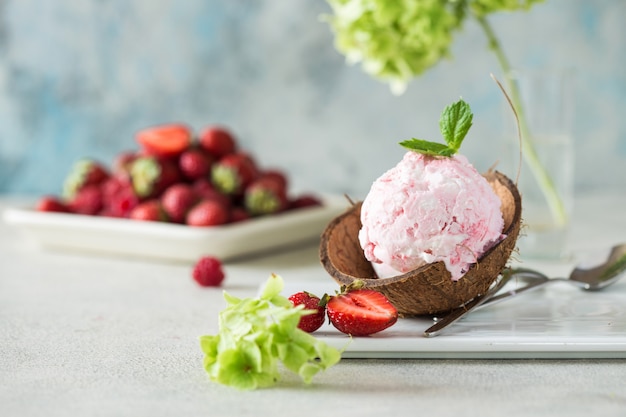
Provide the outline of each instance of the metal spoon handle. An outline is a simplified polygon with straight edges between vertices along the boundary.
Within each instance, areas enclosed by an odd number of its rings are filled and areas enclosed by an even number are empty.
[[[457,321],[466,314],[474,310],[489,299],[501,289],[511,278],[512,274],[505,274],[496,285],[484,294],[475,298],[475,299],[464,305],[453,310],[444,317],[438,321],[424,332],[424,336],[429,337],[434,337],[438,335],[447,327]]]
[[[481,308],[498,303],[509,298],[523,293],[535,290],[542,287],[550,282],[564,280],[559,278],[548,278],[547,276],[540,272],[528,269],[516,269],[512,274],[511,278],[523,278],[528,284],[520,288],[515,288],[497,295],[493,296],[481,303]]]

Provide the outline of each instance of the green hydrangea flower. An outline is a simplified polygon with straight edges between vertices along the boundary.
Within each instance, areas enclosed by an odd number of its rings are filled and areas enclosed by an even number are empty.
[[[461,29],[465,19],[470,13],[478,18],[497,11],[510,11],[528,8],[538,0],[327,0],[333,11],[333,15],[325,17],[335,34],[335,47],[345,55],[349,64],[361,63],[363,70],[374,77],[389,84],[395,94],[403,93],[409,81],[432,67],[444,58],[450,57],[450,48],[455,32]]]

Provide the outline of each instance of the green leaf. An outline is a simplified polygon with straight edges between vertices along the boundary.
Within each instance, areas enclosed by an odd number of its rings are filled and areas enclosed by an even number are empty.
[[[240,299],[231,295],[225,291],[224,290],[223,296],[229,305],[235,305],[240,303],[241,301]]]
[[[455,152],[447,146],[439,143],[418,139],[413,138],[411,139],[400,142],[400,145],[410,150],[418,152],[426,155],[437,156],[451,156]]]
[[[432,156],[440,156],[449,157],[454,155],[459,149],[472,124],[473,115],[469,105],[461,99],[459,101],[447,106],[442,112],[439,124],[441,133],[446,143],[444,144],[414,138],[400,142],[400,145],[410,150]]]
[[[260,298],[266,300],[270,300],[274,297],[280,294],[284,286],[284,282],[282,278],[278,275],[272,274],[266,283],[264,287],[261,292]]]
[[[443,111],[439,122],[441,133],[449,148],[453,149],[455,154],[460,147],[462,142],[472,125],[473,114],[468,103],[467,103],[461,99],[460,100],[446,107]]]

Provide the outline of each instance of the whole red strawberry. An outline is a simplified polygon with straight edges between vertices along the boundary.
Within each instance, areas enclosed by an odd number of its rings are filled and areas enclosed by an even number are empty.
[[[271,176],[265,176],[253,181],[245,190],[244,195],[244,204],[247,211],[253,215],[264,215],[277,213],[284,210],[288,207],[288,200],[286,191],[281,180]]]
[[[326,316],[326,310],[324,305],[320,305],[321,301],[319,297],[305,291],[304,291],[293,294],[288,298],[294,306],[303,305],[305,310],[310,310],[312,313],[301,317],[297,327],[306,332],[311,333],[319,329],[324,323]]]
[[[282,171],[278,169],[269,169],[263,171],[260,175],[260,177],[265,178],[270,178],[276,181],[281,185],[283,189],[287,190],[288,186],[288,182],[287,175]]]
[[[236,206],[231,209],[230,214],[230,222],[232,223],[236,223],[244,221],[250,219],[251,217],[250,213],[244,208],[242,207]]]
[[[323,204],[321,199],[316,196],[308,194],[304,194],[292,199],[289,203],[289,207],[292,209],[296,209],[309,207],[322,206]]]
[[[126,218],[135,207],[141,202],[135,192],[130,177],[126,172],[118,171],[118,173],[109,178],[106,182],[102,184],[103,196],[103,210],[100,215],[112,217]]]
[[[153,155],[161,157],[169,157],[178,155],[190,146],[192,135],[191,130],[186,126],[182,124],[165,124],[140,130],[136,135],[136,139],[144,151],[149,155]]]
[[[132,164],[130,171],[133,188],[136,194],[141,198],[151,198],[159,195],[169,186],[179,181],[181,177],[177,166],[172,160],[164,158],[148,157],[144,156],[136,159]]]
[[[398,313],[396,309],[383,294],[373,290],[367,289],[357,289],[336,295],[331,297],[327,304],[327,314],[332,324],[341,332],[355,336],[367,336],[381,331],[395,324],[398,318]]]
[[[218,258],[210,256],[203,256],[196,263],[192,271],[192,277],[198,284],[205,287],[214,286],[220,286],[226,276],[223,271],[221,262]]]
[[[217,158],[220,158],[224,156],[235,152],[237,148],[237,143],[232,133],[223,127],[217,126],[209,126],[202,131],[199,138],[199,143],[202,148]]]
[[[187,214],[193,205],[198,201],[198,197],[190,185],[183,183],[176,183],[167,188],[160,197],[161,206],[172,222],[180,223],[184,223]]]
[[[192,187],[195,193],[202,199],[213,199],[217,200],[226,207],[230,208],[232,204],[231,198],[227,195],[222,193],[215,189],[215,188],[209,180],[202,178],[193,182]]]
[[[98,185],[89,185],[83,187],[77,191],[73,198],[68,201],[67,205],[71,212],[78,214],[91,215],[95,215],[99,213],[103,207],[103,199],[101,187]]]
[[[37,211],[48,212],[55,212],[66,213],[70,212],[69,207],[62,201],[58,198],[54,196],[42,196],[37,202],[35,208]]]
[[[123,175],[128,174],[133,161],[140,156],[136,152],[132,151],[123,151],[115,156],[112,165],[112,170],[115,175]]]
[[[233,153],[225,156],[215,163],[212,168],[211,175],[212,182],[218,191],[231,195],[241,195],[247,186],[258,177],[258,170],[255,163],[249,155],[242,153]]]
[[[224,224],[229,221],[229,209],[218,201],[213,199],[205,199],[193,206],[187,214],[186,219],[186,224],[190,226],[202,227],[209,226],[216,226]]]
[[[93,185],[98,185],[104,182],[109,176],[108,170],[99,162],[91,159],[86,158],[77,161],[73,166],[64,182],[63,189],[63,194],[66,199],[72,199],[78,191],[85,187]]]
[[[130,211],[129,217],[130,219],[142,221],[153,221],[164,222],[168,220],[168,218],[159,200],[157,199],[152,199],[141,203]]]
[[[208,153],[198,148],[192,148],[181,153],[178,160],[179,168],[182,174],[187,180],[192,181],[203,178],[208,178],[210,174],[211,168],[215,158]]]

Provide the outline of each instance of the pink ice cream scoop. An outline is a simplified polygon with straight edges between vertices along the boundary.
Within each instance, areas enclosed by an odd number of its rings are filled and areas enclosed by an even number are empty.
[[[503,219],[500,209],[501,202],[484,177],[480,175],[464,156],[457,154],[451,157],[433,157],[409,150],[397,165],[385,173],[374,182],[362,205],[361,212],[362,227],[359,233],[359,239],[366,258],[372,263],[379,277],[387,277],[406,273],[425,264],[442,261],[455,281],[461,278],[473,263],[485,252],[503,238]]]

